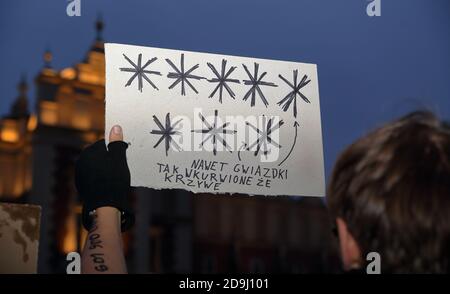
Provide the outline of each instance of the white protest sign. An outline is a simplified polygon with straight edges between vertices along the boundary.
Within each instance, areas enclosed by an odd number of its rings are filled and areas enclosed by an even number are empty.
[[[39,239],[40,227],[41,207],[35,205],[8,203],[0,203],[0,274],[31,274],[37,272]]]
[[[127,158],[131,174],[131,185],[158,189],[177,188],[198,192],[223,193],[243,193],[253,195],[291,195],[324,196],[325,190],[323,153],[318,82],[316,65],[310,64],[194,52],[115,44],[106,44],[106,109],[105,138],[114,124],[122,125],[124,133],[124,141],[128,142]]]

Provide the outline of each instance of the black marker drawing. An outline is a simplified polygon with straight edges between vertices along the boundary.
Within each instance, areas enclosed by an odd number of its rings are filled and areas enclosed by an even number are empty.
[[[239,80],[229,78],[230,74],[237,68],[234,66],[230,67],[230,68],[227,72],[226,69],[226,64],[227,62],[224,58],[222,61],[221,72],[220,74],[212,64],[208,62],[207,64],[216,76],[216,78],[213,78],[207,81],[214,83],[218,83],[218,84],[213,91],[209,96],[209,98],[212,98],[219,89],[219,102],[222,103],[222,99],[223,87],[224,89],[224,86],[228,93],[231,97],[231,98],[235,99],[235,94],[232,90],[227,83],[240,83]]]
[[[277,103],[277,104],[282,106],[283,111],[287,111],[292,103],[293,101],[293,112],[295,119],[297,116],[297,95],[299,95],[305,102],[310,103],[310,102],[307,97],[303,95],[300,91],[303,87],[307,85],[311,80],[306,80],[308,79],[307,75],[304,75],[301,81],[297,84],[297,82],[298,70],[294,70],[293,73],[293,84],[291,83],[280,74],[279,73],[279,78],[283,80],[286,83],[292,88],[292,91],[287,94],[284,98]]]
[[[295,134],[293,144],[290,150],[287,155],[278,165],[279,166],[284,163],[291,154],[293,150],[296,143],[297,138],[297,134],[299,125],[297,121],[294,122]]]
[[[203,116],[199,112],[199,116],[203,123],[207,127],[204,129],[196,130],[192,130],[192,132],[200,133],[204,134],[208,134],[206,138],[200,143],[200,147],[202,147],[206,141],[211,140],[213,145],[213,154],[216,155],[217,153],[217,141],[219,141],[228,151],[232,152],[230,147],[227,143],[225,139],[226,134],[235,134],[237,130],[232,130],[226,129],[230,122],[225,122],[223,125],[219,126],[217,122],[218,114],[218,110],[215,110],[214,117],[214,121],[211,126]]]
[[[154,83],[147,77],[147,74],[152,74],[161,75],[161,73],[157,71],[154,71],[146,70],[146,67],[150,65],[152,63],[158,59],[155,57],[149,60],[142,66],[141,67],[142,58],[142,54],[138,54],[138,60],[137,65],[132,61],[124,54],[123,53],[124,58],[134,67],[132,68],[120,68],[120,71],[129,72],[130,72],[134,73],[128,81],[125,86],[125,87],[130,86],[133,81],[137,76],[138,80],[138,89],[141,93],[142,92],[143,86],[143,80],[141,79],[145,79],[154,89],[158,90],[158,89]]]
[[[240,152],[247,147],[247,145],[244,141],[243,144],[239,149],[238,152],[238,158],[240,162],[241,160]]]
[[[266,107],[268,106],[268,102],[260,88],[261,85],[275,87],[277,87],[277,85],[273,83],[269,82],[262,81],[262,80],[267,73],[267,72],[262,73],[258,78],[258,76],[259,64],[255,62],[254,65],[254,75],[251,74],[246,65],[242,64],[250,80],[243,80],[244,84],[247,85],[251,85],[251,87],[245,95],[243,99],[245,101],[251,96],[251,106],[252,108],[255,104],[256,93],[257,91],[262,101]]]
[[[183,53],[181,54],[180,69],[177,68],[170,59],[166,59],[166,62],[176,71],[174,72],[169,72],[168,76],[166,77],[173,79],[177,79],[169,86],[169,90],[170,89],[174,88],[177,84],[181,82],[181,95],[185,96],[186,92],[185,91],[185,83],[190,86],[191,89],[197,94],[198,94],[198,92],[188,79],[194,79],[199,80],[204,79],[206,78],[198,76],[191,74],[191,73],[199,67],[199,64],[197,64],[189,69],[190,70],[185,71],[184,64],[184,55]]]
[[[182,134],[181,133],[181,132],[174,130],[178,123],[182,121],[182,119],[179,120],[172,124],[171,121],[170,117],[170,113],[166,114],[165,122],[165,126],[164,127],[159,120],[154,114],[153,117],[154,122],[158,125],[159,130],[153,130],[149,133],[154,134],[162,136],[152,148],[156,148],[164,139],[165,141],[165,152],[167,157],[170,147],[171,146],[176,149],[176,150],[181,151],[181,147],[174,141],[173,136]]]
[[[270,118],[266,124],[266,117],[264,114],[262,117],[262,128],[261,130],[255,126],[248,122],[245,123],[257,132],[257,138],[254,142],[249,144],[247,148],[247,152],[251,149],[256,146],[256,151],[253,153],[256,157],[261,149],[263,153],[267,158],[267,154],[270,152],[267,145],[271,145],[277,148],[281,148],[281,145],[276,142],[272,137],[272,132],[280,128],[284,124],[284,120],[280,120],[272,126],[274,118]]]

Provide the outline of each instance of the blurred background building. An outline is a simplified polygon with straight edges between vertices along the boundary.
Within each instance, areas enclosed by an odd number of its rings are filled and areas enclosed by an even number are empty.
[[[271,273],[288,272],[336,272],[340,268],[336,247],[337,243],[331,234],[330,223],[322,200],[318,198],[292,197],[267,197],[238,195],[226,196],[202,194],[197,195],[181,190],[156,190],[141,188],[133,190],[131,197],[136,213],[136,226],[124,235],[127,262],[131,273],[206,272],[267,272]],[[65,257],[68,252],[81,250],[87,233],[82,227],[80,221],[81,209],[74,185],[74,162],[83,147],[101,138],[104,132],[105,59],[102,35],[103,23],[99,19],[96,23],[96,38],[85,53],[85,58],[73,66],[59,70],[52,67],[52,51],[45,52],[42,69],[34,79],[36,104],[31,112],[28,104],[27,81],[24,75],[18,83],[18,95],[12,106],[9,114],[0,119],[0,201],[37,204],[42,206],[41,230],[38,267],[40,273],[65,273],[66,262]]]

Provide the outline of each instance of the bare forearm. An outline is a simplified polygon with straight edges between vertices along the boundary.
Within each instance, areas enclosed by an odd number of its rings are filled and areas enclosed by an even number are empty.
[[[124,257],[120,224],[120,213],[116,208],[110,207],[101,207],[96,210],[96,212],[93,218],[93,224],[91,229],[88,234],[82,254],[82,263],[81,267],[82,273],[92,274],[111,273],[111,274],[116,273],[116,274],[127,273],[126,265]]]

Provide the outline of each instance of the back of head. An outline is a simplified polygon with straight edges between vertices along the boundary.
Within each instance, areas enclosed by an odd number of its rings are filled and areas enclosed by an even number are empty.
[[[415,112],[373,131],[348,147],[340,156],[335,166],[327,193],[328,206],[333,217],[343,219],[360,248],[363,258],[368,252],[375,251],[381,255],[382,272],[394,272],[429,273],[450,272],[450,127],[442,123],[430,112]]]

